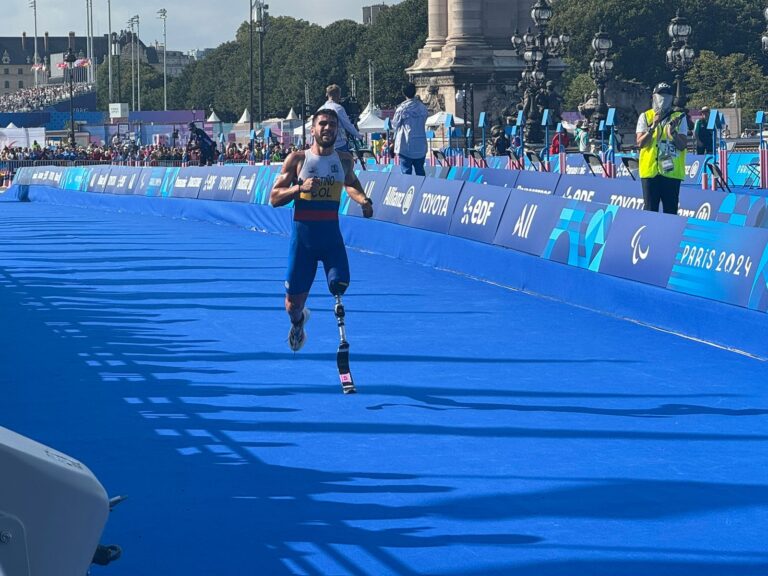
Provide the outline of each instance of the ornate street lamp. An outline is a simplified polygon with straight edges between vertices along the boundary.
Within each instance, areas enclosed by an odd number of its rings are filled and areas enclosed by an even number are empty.
[[[255,18],[256,30],[259,36],[259,115],[259,120],[261,123],[264,119],[264,63],[263,44],[264,36],[268,28],[268,13],[269,5],[265,4],[263,0],[254,0],[255,15],[251,16]]]
[[[158,11],[158,18],[163,21],[163,82],[164,104],[164,110],[167,110],[167,10],[163,8]]]
[[[64,56],[64,62],[66,62],[69,75],[70,103],[70,146],[75,147],[75,135],[74,112],[74,106],[73,102],[74,98],[74,86],[73,82],[74,70],[74,63],[76,62],[77,58],[71,46],[70,46],[67,52]]]
[[[522,35],[516,30],[511,39],[512,45],[518,55],[522,57],[526,67],[521,75],[522,79],[519,85],[523,92],[522,108],[526,119],[525,134],[526,141],[538,143],[543,141],[543,133],[541,127],[542,111],[553,106],[548,101],[550,97],[545,88],[546,76],[550,59],[560,57],[566,52],[570,37],[566,30],[561,35],[547,35],[547,29],[552,17],[553,12],[548,0],[537,0],[530,10],[531,17],[537,29],[537,34],[532,33],[530,28]]]
[[[599,130],[599,126],[601,121],[606,119],[608,108],[605,98],[605,90],[608,79],[612,76],[614,64],[609,54],[612,47],[612,41],[609,35],[605,33],[601,24],[600,28],[593,38],[591,45],[595,53],[593,58],[590,62],[589,74],[595,82],[597,90],[597,105],[594,113],[590,118],[589,132],[592,137],[596,138]]]
[[[677,111],[687,111],[686,106],[687,98],[684,87],[684,74],[692,67],[695,56],[695,52],[687,43],[692,30],[688,20],[681,16],[678,9],[676,17],[672,19],[668,27],[668,33],[673,42],[666,53],[666,60],[668,68],[675,74],[676,92],[673,108]]]
[[[768,55],[768,6],[764,10],[763,15],[767,22],[767,26],[766,30],[763,34],[761,40],[762,46],[762,50],[765,55]]]

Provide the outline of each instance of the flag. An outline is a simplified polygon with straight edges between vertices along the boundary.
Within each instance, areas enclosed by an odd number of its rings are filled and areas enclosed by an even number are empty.
[[[66,69],[68,66],[66,62],[60,62],[57,64],[57,68],[64,69]]]

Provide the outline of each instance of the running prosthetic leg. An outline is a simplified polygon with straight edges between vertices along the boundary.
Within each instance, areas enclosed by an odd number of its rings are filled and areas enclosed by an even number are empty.
[[[346,340],[345,327],[345,312],[343,304],[341,300],[341,296],[337,294],[335,298],[334,314],[335,314],[339,331],[340,343],[337,352],[337,365],[342,388],[344,394],[350,394],[357,393],[350,370],[349,363],[349,344]]]

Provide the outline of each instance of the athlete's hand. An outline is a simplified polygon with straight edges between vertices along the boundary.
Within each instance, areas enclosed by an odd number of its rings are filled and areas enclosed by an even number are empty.
[[[364,219],[365,218],[371,218],[373,215],[373,210],[371,198],[367,198],[365,202],[361,206]]]
[[[317,192],[321,185],[320,179],[313,177],[307,179],[300,183],[299,188],[301,194],[306,192],[311,193]]]

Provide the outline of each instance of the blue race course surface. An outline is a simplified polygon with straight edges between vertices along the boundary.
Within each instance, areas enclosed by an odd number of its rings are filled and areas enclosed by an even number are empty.
[[[335,366],[337,331],[321,272],[313,289],[307,346],[297,355],[289,351],[282,289],[288,239],[223,225],[34,203],[4,203],[0,209],[0,302],[3,312],[0,424],[75,457],[89,466],[111,494],[129,496],[111,515],[102,541],[123,546],[123,558],[93,575],[303,575],[752,576],[768,574],[768,477],[768,381],[765,362],[612,317],[392,258],[350,251],[353,282],[345,300],[357,396],[342,396]]]

